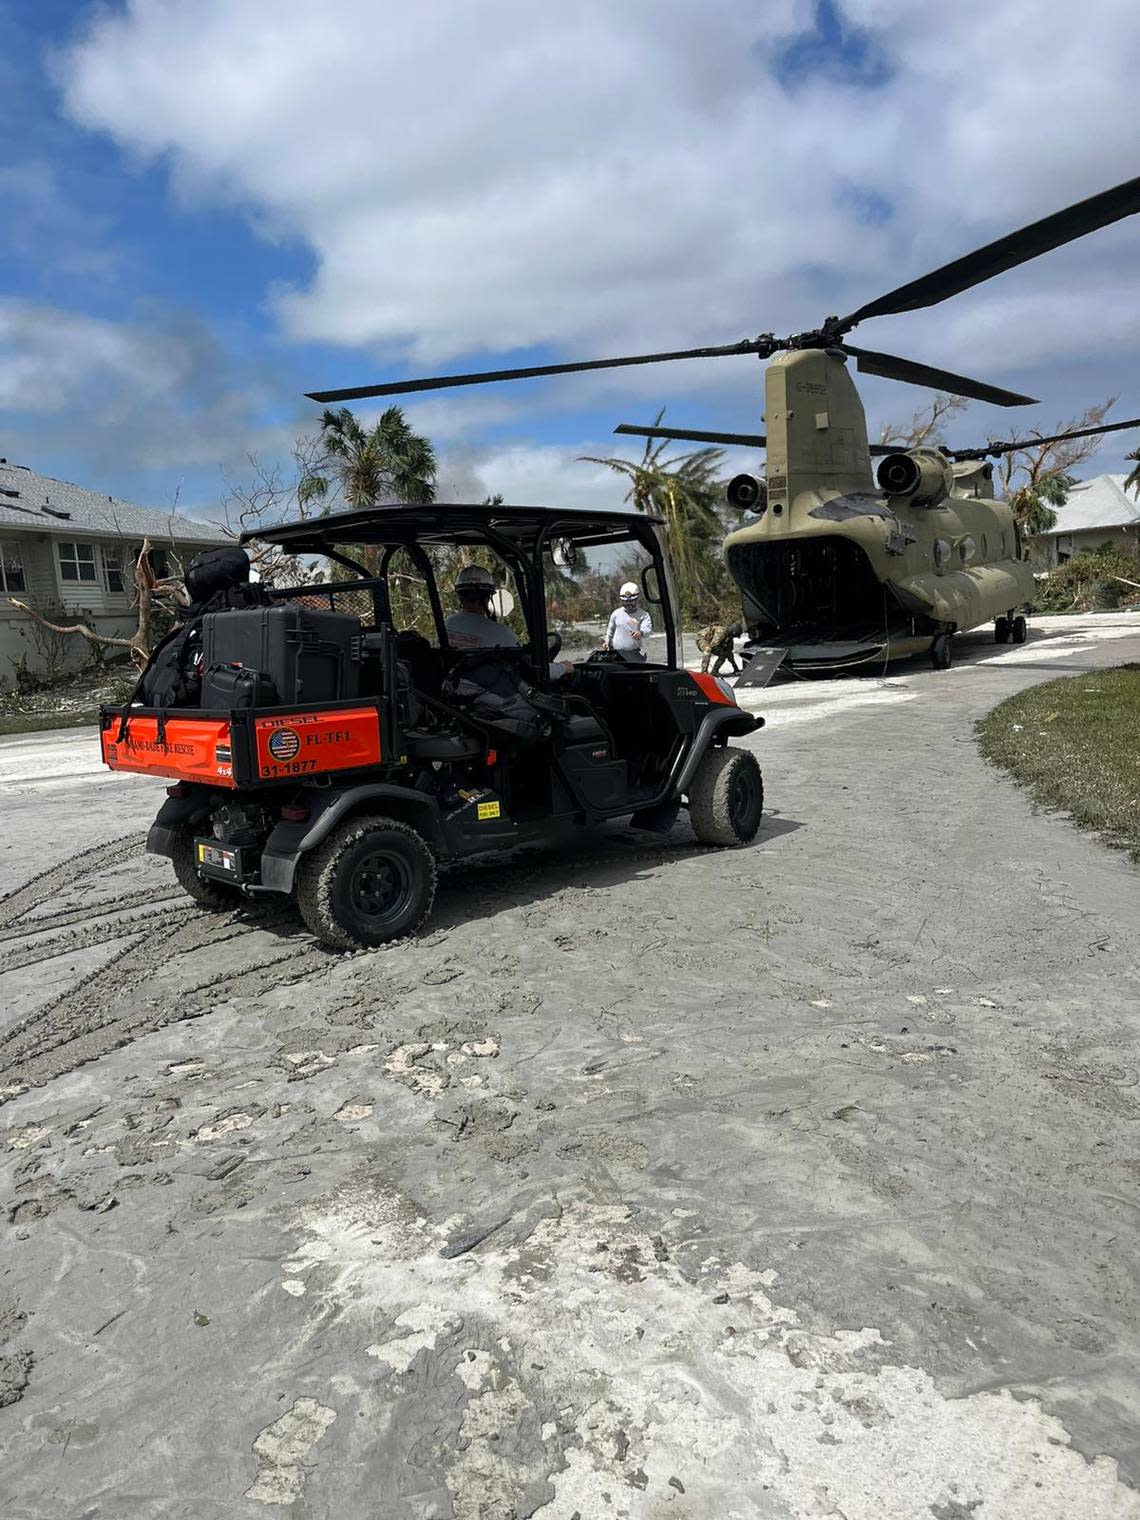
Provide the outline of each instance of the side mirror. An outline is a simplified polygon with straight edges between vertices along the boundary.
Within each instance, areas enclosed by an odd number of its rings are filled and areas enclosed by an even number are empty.
[[[642,572],[640,579],[643,592],[646,600],[652,604],[660,605],[662,601],[661,589],[656,565],[649,565]]]
[[[551,556],[554,564],[559,570],[570,572],[574,570],[578,563],[578,552],[574,543],[567,539],[557,539],[552,541],[551,548]]]

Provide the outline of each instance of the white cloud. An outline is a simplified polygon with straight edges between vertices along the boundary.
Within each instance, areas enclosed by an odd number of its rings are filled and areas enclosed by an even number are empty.
[[[555,8],[521,0],[324,0],[135,0],[99,11],[56,67],[72,118],[111,135],[129,154],[166,164],[182,201],[239,206],[266,237],[301,237],[316,257],[310,282],[268,293],[286,336],[364,350],[345,366],[345,384],[382,378],[389,360],[435,368],[538,342],[567,357],[727,341],[759,330],[807,327],[1007,229],[1134,174],[1140,12],[1115,0],[1087,0],[1080,10],[988,0],[922,7],[905,0],[843,0],[846,16],[869,32],[890,73],[876,89],[822,75],[783,88],[773,70],[790,38],[813,23],[811,1],[571,0]],[[1138,223],[1059,252],[940,309],[861,328],[857,340],[1042,393],[1055,414],[1128,383]],[[553,386],[453,394],[413,404],[437,436],[476,439],[485,427],[536,426],[556,408],[638,410],[670,397],[670,420],[684,421],[684,396],[735,415],[759,392],[757,366],[736,360],[575,377]],[[859,192],[884,195],[894,215],[881,225],[860,216]],[[889,410],[905,415],[918,393],[895,389]]]
[[[625,446],[587,441],[576,445],[514,444],[458,456],[446,452],[441,461],[439,499],[480,499],[487,494],[500,493],[506,502],[518,505],[565,505],[583,508],[625,509],[625,483],[620,475],[602,466],[584,462],[582,456],[635,458],[641,452]]]
[[[9,415],[4,440],[7,455],[27,454],[27,463],[41,462],[40,440],[50,437],[52,454],[86,459],[93,466],[122,476],[137,471],[178,471],[242,460],[258,432],[268,391],[245,371],[241,373],[207,329],[192,316],[167,310],[144,310],[133,320],[116,322],[39,303],[0,299],[0,409]]]

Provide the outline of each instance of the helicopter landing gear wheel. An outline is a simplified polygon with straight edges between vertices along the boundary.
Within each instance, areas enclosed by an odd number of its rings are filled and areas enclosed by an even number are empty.
[[[1000,616],[995,619],[994,630],[994,639],[996,644],[1003,645],[1009,641],[1011,633],[1011,620],[1004,616]]]
[[[1014,644],[1022,644],[1026,642],[1028,633],[1027,621],[1024,615],[1018,615],[1012,621],[1010,627],[1010,635]]]
[[[932,667],[936,670],[950,669],[952,662],[952,653],[951,636],[947,633],[942,633],[935,637],[930,649]]]

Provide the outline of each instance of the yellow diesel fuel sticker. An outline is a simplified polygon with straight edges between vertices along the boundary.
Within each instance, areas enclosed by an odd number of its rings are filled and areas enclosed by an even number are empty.
[[[477,807],[477,816],[479,821],[499,818],[501,815],[501,807],[498,801],[479,803]]]

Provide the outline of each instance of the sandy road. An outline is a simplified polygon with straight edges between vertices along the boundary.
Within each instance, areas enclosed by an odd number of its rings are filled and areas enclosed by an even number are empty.
[[[1140,617],[1044,621],[1019,650],[966,639],[954,670],[784,686],[745,698],[770,718],[756,742],[773,808],[758,846],[732,855],[697,849],[683,824],[662,847],[613,829],[561,856],[541,851],[448,873],[428,937],[378,954],[343,958],[315,949],[289,913],[197,914],[137,845],[156,803],[154,783],[103,776],[84,733],[0,741],[0,1203],[6,1219],[0,1278],[0,1509],[4,1517],[514,1517],[1053,1517],[1139,1516],[1137,1257],[1140,1240],[1140,986],[1135,953],[1140,874],[1057,819],[1041,816],[976,756],[972,720],[1028,681],[1140,656]]]

